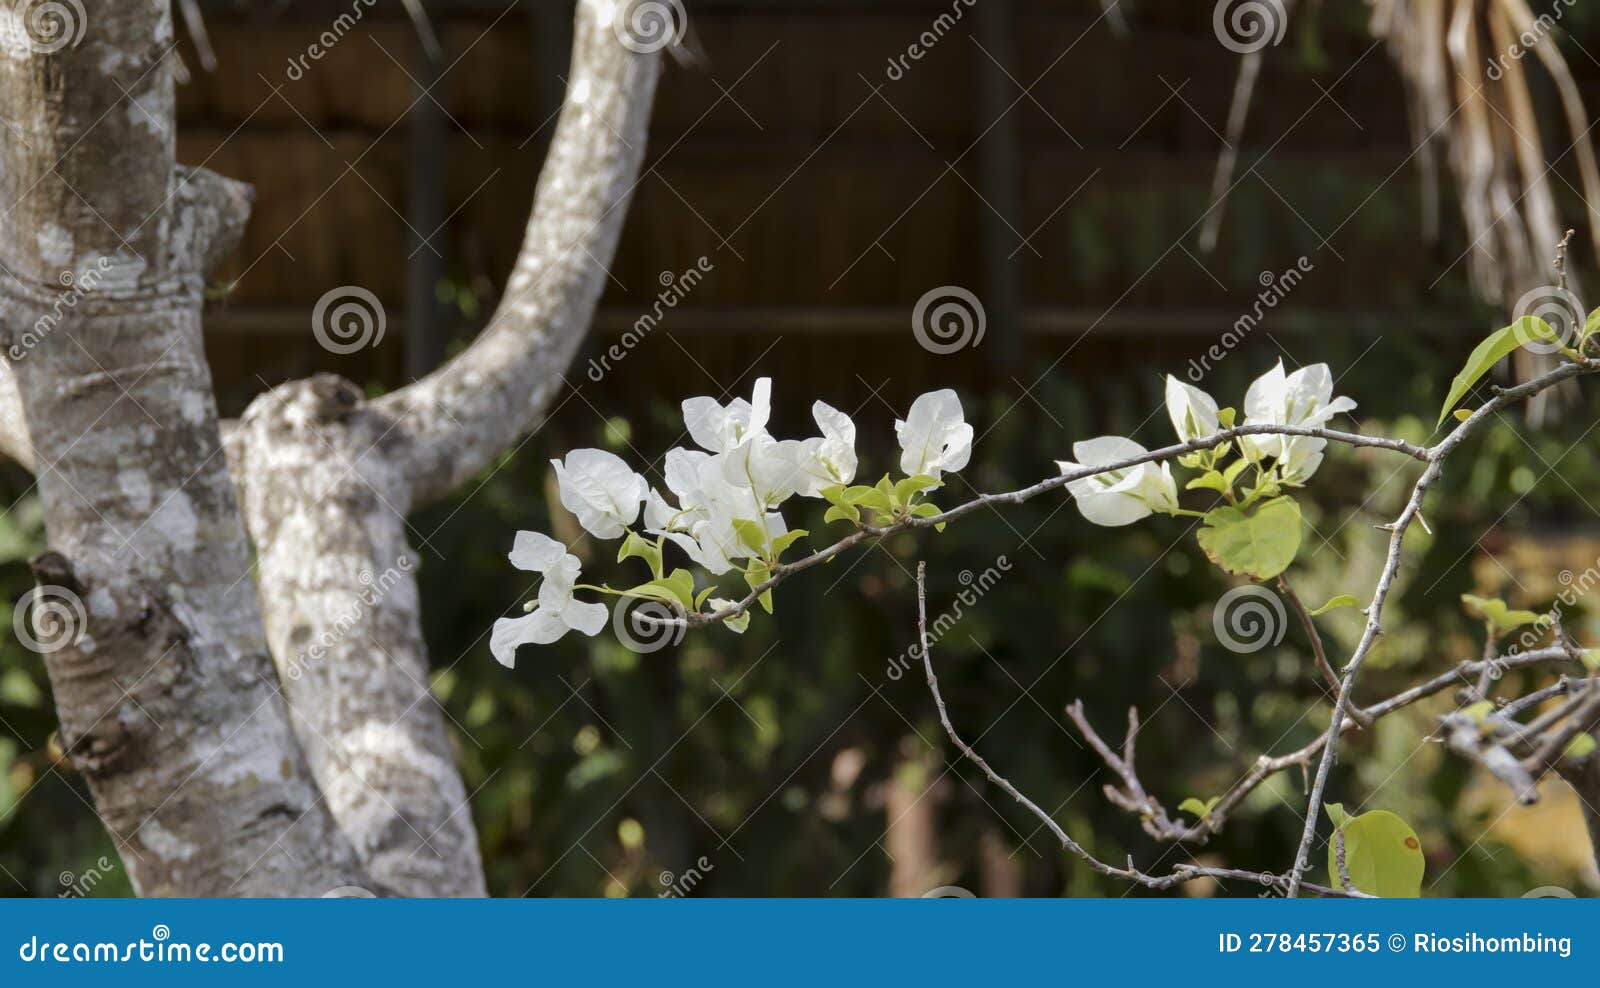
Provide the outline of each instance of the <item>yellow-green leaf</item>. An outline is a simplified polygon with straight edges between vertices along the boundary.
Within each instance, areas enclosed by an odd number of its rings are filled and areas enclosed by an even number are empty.
[[[1499,632],[1503,634],[1527,625],[1539,623],[1543,618],[1541,614],[1526,610],[1513,610],[1502,600],[1463,593],[1461,600],[1465,611],[1471,616],[1486,620]]]
[[[1592,735],[1580,734],[1572,739],[1565,752],[1566,757],[1576,760],[1584,759],[1594,752],[1597,746],[1596,740]]]
[[[1327,806],[1330,817],[1344,837],[1346,869],[1356,890],[1372,895],[1391,898],[1420,897],[1425,861],[1420,842],[1414,830],[1394,813],[1384,810],[1374,810],[1352,818],[1337,803]],[[1328,867],[1331,885],[1342,888],[1344,884],[1337,865],[1337,844],[1331,838],[1328,847]]]
[[[1263,580],[1277,576],[1291,564],[1301,543],[1301,512],[1296,502],[1290,497],[1278,497],[1249,509],[1221,506],[1207,513],[1197,537],[1202,548],[1210,559],[1227,572]]]
[[[1516,322],[1490,335],[1475,348],[1462,369],[1453,380],[1448,395],[1440,412],[1437,427],[1479,380],[1489,372],[1498,362],[1525,342],[1536,339],[1554,341],[1557,337],[1555,332],[1544,320],[1534,316],[1524,316]]]
[[[1324,604],[1310,612],[1312,616],[1318,616],[1336,609],[1346,607],[1356,607],[1360,604],[1354,596],[1347,594],[1341,594],[1332,598]]]
[[[1208,800],[1202,800],[1197,797],[1189,797],[1179,804],[1179,810],[1190,813],[1200,820],[1204,820],[1220,801],[1220,797],[1213,797]]]

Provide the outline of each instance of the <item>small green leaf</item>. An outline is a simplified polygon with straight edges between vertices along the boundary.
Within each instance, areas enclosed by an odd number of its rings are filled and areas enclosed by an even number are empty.
[[[1480,726],[1484,725],[1489,715],[1497,709],[1496,705],[1491,701],[1481,701],[1472,704],[1462,709],[1462,713]]]
[[[1210,559],[1228,573],[1264,580],[1277,576],[1291,564],[1301,543],[1301,512],[1296,502],[1290,497],[1279,497],[1247,510],[1230,506],[1218,507],[1207,513],[1197,537],[1200,545]]]
[[[847,521],[853,524],[860,521],[860,509],[850,504],[836,504],[828,509],[824,516],[825,523],[830,523],[841,520]]]
[[[930,476],[919,474],[902,479],[893,486],[893,494],[896,500],[901,503],[907,503],[913,495],[927,490],[936,489],[942,485],[940,481]]]
[[[1465,422],[1469,420],[1473,414],[1472,410],[1465,408],[1459,408],[1454,411],[1453,416],[1458,422]]]
[[[744,572],[745,580],[752,590],[756,589],[770,577],[771,573],[769,566],[764,561],[756,560],[751,562]],[[772,592],[768,589],[760,594],[757,599],[759,604],[769,614],[773,613]]]
[[[1597,746],[1595,738],[1588,734],[1580,734],[1572,739],[1565,752],[1565,756],[1574,760],[1581,760],[1587,757],[1595,751]]]
[[[1373,810],[1352,819],[1339,804],[1329,804],[1327,809],[1336,829],[1344,834],[1345,864],[1356,890],[1385,898],[1408,898],[1420,896],[1425,861],[1420,842],[1414,830],[1394,813],[1384,810]],[[1328,847],[1328,867],[1331,885],[1343,888],[1343,881],[1337,866],[1337,843],[1330,839]]]
[[[689,570],[679,568],[664,578],[654,580],[620,592],[628,596],[665,601],[678,604],[686,612],[695,609],[695,596],[693,575]]]
[[[772,557],[777,558],[796,541],[806,536],[808,532],[802,529],[796,529],[776,537],[772,541]]]
[[[728,629],[737,634],[743,634],[748,627],[751,619],[751,613],[747,610],[737,615],[729,618],[722,622]]]
[[[1470,594],[1462,594],[1461,599],[1465,611],[1471,616],[1486,620],[1499,632],[1503,634],[1527,625],[1540,623],[1544,616],[1538,613],[1526,610],[1511,610],[1503,600],[1481,597]]]
[[[1233,427],[1235,422],[1237,413],[1235,409],[1231,407],[1218,409],[1218,417],[1219,425],[1224,429],[1228,429]]]
[[[1525,342],[1536,339],[1555,340],[1557,335],[1544,320],[1534,316],[1525,316],[1516,322],[1490,335],[1474,349],[1463,368],[1454,378],[1438,419],[1437,427],[1479,380],[1484,376],[1502,359],[1514,351]]]
[[[767,550],[767,541],[765,529],[757,522],[747,519],[734,519],[732,523],[734,528],[742,543],[754,552],[765,554]]]
[[[662,574],[662,551],[658,544],[644,538],[636,532],[629,531],[619,551],[617,558],[618,564],[632,557],[644,559],[649,566],[652,574],[659,579]]]
[[[832,504],[836,505],[848,503],[845,499],[846,487],[843,485],[834,484],[823,488],[819,491],[819,495]]]
[[[704,589],[697,594],[694,601],[694,609],[699,612],[704,603],[717,588],[713,585]]]
[[[1200,490],[1204,489],[1213,490],[1219,493],[1225,493],[1230,489],[1222,472],[1211,470],[1199,477],[1190,480],[1184,487],[1188,490]]]
[[[1586,341],[1592,335],[1600,331],[1600,308],[1595,308],[1587,317],[1582,333],[1581,340]],[[1580,342],[1578,349],[1583,350],[1582,342]]]
[[[1179,804],[1179,810],[1190,814],[1203,821],[1220,801],[1220,797],[1215,797],[1203,801],[1196,797],[1189,797]]]
[[[1354,596],[1347,594],[1341,594],[1332,598],[1324,604],[1309,613],[1313,616],[1318,616],[1336,609],[1347,607],[1356,607],[1360,604]]]

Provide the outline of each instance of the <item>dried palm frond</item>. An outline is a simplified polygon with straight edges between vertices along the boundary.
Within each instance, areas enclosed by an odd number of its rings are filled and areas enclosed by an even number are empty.
[[[1470,243],[1464,258],[1471,283],[1479,297],[1519,315],[1535,296],[1546,300],[1558,281],[1552,250],[1564,231],[1553,188],[1555,163],[1573,151],[1592,240],[1600,254],[1600,172],[1589,136],[1589,117],[1575,81],[1556,41],[1563,5],[1537,18],[1525,0],[1369,0],[1371,33],[1386,44],[1404,82],[1415,156],[1423,181],[1423,236],[1431,241],[1439,234],[1440,160],[1448,162]],[[1219,156],[1211,213],[1201,234],[1201,246],[1212,248],[1262,52],[1244,55],[1229,118],[1227,145]],[[1528,55],[1534,56],[1554,83],[1573,145],[1550,154],[1536,113],[1529,80]],[[1542,357],[1519,352],[1519,376],[1535,371]],[[1576,276],[1568,273],[1569,288],[1576,292]]]

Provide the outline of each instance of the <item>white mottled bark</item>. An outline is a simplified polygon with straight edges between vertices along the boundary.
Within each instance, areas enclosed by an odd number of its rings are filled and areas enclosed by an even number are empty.
[[[112,259],[111,274],[0,374],[0,450],[25,464],[50,464],[39,475],[53,553],[39,563],[40,579],[77,588],[89,603],[89,635],[48,659],[67,742],[113,832],[131,840],[128,863],[140,892],[160,894],[317,894],[345,884],[408,895],[484,895],[476,836],[441,711],[430,696],[415,572],[421,557],[408,545],[405,512],[460,485],[524,435],[544,412],[593,315],[640,167],[660,58],[621,45],[609,0],[579,0],[569,91],[505,302],[477,344],[426,380],[371,404],[350,383],[325,375],[283,386],[255,401],[222,445],[199,333],[203,271],[234,243],[249,206],[244,187],[173,165],[171,67],[149,64],[172,32],[166,2],[91,5],[84,43],[51,56],[0,52],[0,110],[29,136],[0,149],[0,192],[18,207],[0,240],[7,336],[52,306],[60,270]],[[259,555],[254,582],[241,514]],[[0,0],[2,18],[23,0]]]
[[[52,550],[34,561],[40,583],[83,601],[87,614],[45,656],[59,714],[64,747],[90,784],[98,811],[118,844],[134,885],[142,894],[319,894],[333,887],[369,882],[353,849],[328,811],[296,742],[268,658],[246,536],[223,456],[210,378],[199,341],[205,267],[234,242],[248,212],[248,189],[204,172],[184,173],[174,165],[172,63],[154,61],[170,44],[171,24],[164,4],[93,4],[82,43],[56,52],[0,52],[0,110],[10,130],[0,149],[0,196],[11,211],[0,233],[0,288],[7,350],[24,419],[41,467],[38,480]],[[64,289],[94,284],[63,310]],[[20,0],[4,0],[0,17],[16,18]]]

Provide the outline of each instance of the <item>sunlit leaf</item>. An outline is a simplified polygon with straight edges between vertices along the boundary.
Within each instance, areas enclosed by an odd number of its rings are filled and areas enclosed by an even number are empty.
[[[1263,580],[1280,575],[1292,562],[1301,543],[1301,512],[1295,501],[1288,497],[1279,497],[1248,509],[1225,506],[1216,508],[1206,514],[1197,538],[1207,557],[1227,572]]]

